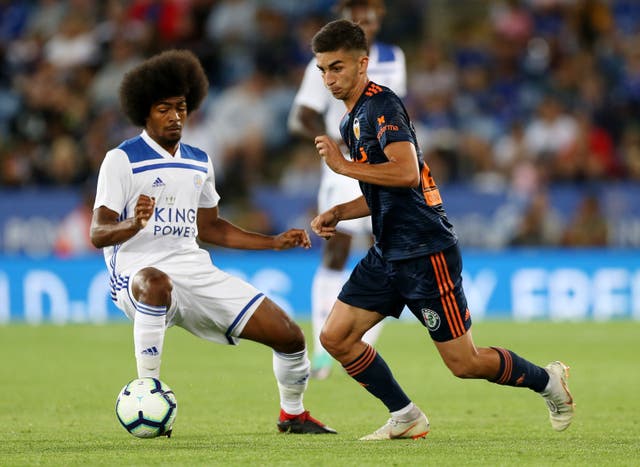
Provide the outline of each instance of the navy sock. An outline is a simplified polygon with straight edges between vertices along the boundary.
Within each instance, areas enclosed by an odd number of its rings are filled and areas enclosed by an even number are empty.
[[[549,380],[549,376],[546,370],[528,361],[507,349],[496,347],[490,347],[497,352],[500,358],[500,368],[498,373],[494,379],[489,381],[502,385],[524,387],[529,388],[537,392],[543,391]]]
[[[393,376],[390,369],[386,363],[373,347],[367,344],[365,351],[357,358],[348,364],[343,366],[347,373],[365,388],[369,392],[383,402],[390,412],[399,410],[407,406],[411,401],[401,388]]]

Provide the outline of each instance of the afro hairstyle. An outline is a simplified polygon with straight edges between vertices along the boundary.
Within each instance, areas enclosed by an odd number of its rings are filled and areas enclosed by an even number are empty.
[[[168,50],[146,60],[125,74],[121,83],[119,91],[120,102],[123,112],[134,125],[144,127],[153,104],[164,98],[181,96],[185,96],[188,113],[197,110],[208,92],[209,82],[200,62],[192,52],[187,50]]]

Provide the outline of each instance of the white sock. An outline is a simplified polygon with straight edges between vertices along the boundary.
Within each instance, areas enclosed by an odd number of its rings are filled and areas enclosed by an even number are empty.
[[[391,417],[396,420],[401,421],[407,421],[414,420],[419,412],[419,410],[412,401],[407,406],[397,411],[391,412]]]
[[[312,309],[313,352],[314,356],[320,355],[326,352],[320,343],[319,337],[323,326],[342,287],[347,279],[345,270],[338,271],[329,269],[320,265],[315,274],[313,280],[311,293]]]
[[[150,377],[159,378],[160,370],[161,357],[166,325],[166,314],[167,310],[166,306],[151,306],[138,302],[136,306],[137,309],[135,314],[133,331],[134,337],[134,345],[138,376],[139,378],[146,377]]]
[[[285,354],[273,351],[273,370],[277,381],[280,397],[280,406],[287,414],[294,415],[300,414],[304,412],[303,395],[306,389],[310,371],[310,365],[306,348],[302,351],[291,354]]]

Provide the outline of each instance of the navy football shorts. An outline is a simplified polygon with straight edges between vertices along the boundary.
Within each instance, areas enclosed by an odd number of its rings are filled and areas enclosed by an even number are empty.
[[[357,265],[337,298],[348,305],[398,318],[406,305],[428,330],[433,340],[443,343],[461,336],[471,327],[471,319],[463,289],[461,276],[462,262],[458,246],[456,244],[440,252],[404,260],[386,261],[375,248],[369,249],[368,253]]]

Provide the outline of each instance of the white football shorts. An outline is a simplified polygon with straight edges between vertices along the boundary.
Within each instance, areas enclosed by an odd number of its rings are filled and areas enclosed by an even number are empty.
[[[358,181],[352,178],[335,173],[324,164],[322,164],[322,175],[318,195],[318,212],[321,213],[338,204],[342,204],[362,196]],[[336,227],[338,231],[351,235],[371,235],[372,231],[371,220],[370,215],[362,218],[343,221],[339,222]]]
[[[255,311],[265,298],[264,294],[248,283],[219,269],[211,263],[203,263],[194,268],[191,262],[188,271],[182,268],[165,270],[161,267],[156,267],[170,277],[173,284],[171,305],[167,313],[167,327],[178,326],[203,339],[222,344],[238,345],[238,337]],[[131,287],[133,280],[129,280],[127,286],[116,292],[116,305],[133,321],[136,309]],[[132,279],[139,270],[130,273]],[[128,273],[124,272],[119,275],[126,278]]]

